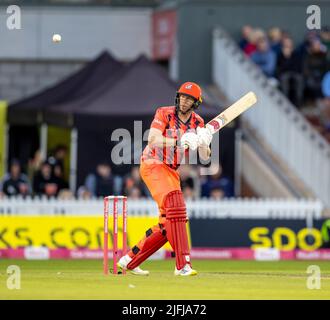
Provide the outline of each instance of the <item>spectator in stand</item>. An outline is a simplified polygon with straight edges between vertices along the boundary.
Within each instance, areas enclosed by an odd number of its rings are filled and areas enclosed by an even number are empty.
[[[85,186],[92,196],[97,197],[102,197],[114,194],[114,184],[110,165],[105,162],[97,165],[95,173],[92,173],[88,175],[85,182]]]
[[[58,186],[57,181],[55,178],[52,173],[52,168],[51,164],[47,161],[44,161],[42,164],[40,169],[36,174],[34,178],[33,188],[36,195],[45,195],[49,197],[56,197],[59,191],[59,184]]]
[[[330,143],[330,71],[328,71],[325,75],[322,81],[322,91],[324,98],[320,100],[320,103],[318,104],[320,116],[320,123],[322,124],[323,128],[321,132]]]
[[[58,199],[61,200],[70,200],[74,199],[74,195],[71,190],[67,189],[63,189],[59,191],[58,195]]]
[[[127,196],[129,197],[129,199],[137,200],[142,198],[141,189],[134,185],[128,190]]]
[[[131,190],[132,189],[136,188],[140,190],[140,197],[146,197],[150,194],[141,178],[139,171],[139,167],[137,166],[133,166],[130,173],[124,179],[124,186],[122,192],[123,194],[128,195],[130,194]]]
[[[241,34],[241,40],[239,42],[239,48],[240,46],[241,50],[244,50],[246,46],[249,42],[250,36],[251,38],[251,33],[253,32],[253,28],[249,25],[246,25],[242,27]]]
[[[257,49],[251,56],[252,61],[261,68],[261,69],[267,77],[272,77],[275,75],[276,61],[276,56],[274,52],[269,48],[269,45],[266,37],[260,37],[257,41]]]
[[[192,198],[197,198],[200,193],[200,184],[197,170],[192,166],[187,164],[183,164],[179,167],[178,172],[179,170],[181,188],[186,195]],[[186,189],[186,191],[183,190]]]
[[[282,47],[280,52],[277,58],[276,73],[276,77],[278,78],[280,85],[282,91],[291,101],[294,104],[298,107],[301,107],[303,101],[304,81],[302,74],[302,62],[299,55],[294,52],[294,48],[292,39],[286,36],[282,41]]]
[[[187,200],[192,200],[196,198],[196,194],[193,188],[190,187],[192,186],[187,185],[183,185],[182,187],[182,191],[184,195],[184,198]]]
[[[234,195],[234,189],[233,182],[227,177],[222,174],[222,169],[221,165],[218,165],[213,168],[210,169],[214,172],[216,171],[215,175],[207,176],[206,180],[202,183],[201,189],[202,197],[210,197],[211,195],[211,191],[215,189],[221,189],[224,193],[224,197],[233,197]]]
[[[256,45],[259,38],[265,37],[265,35],[264,31],[260,29],[255,29],[257,30],[254,30],[248,34],[248,42],[245,46],[243,51],[247,56],[251,56],[257,49],[257,45]]]
[[[64,172],[64,162],[67,155],[67,151],[68,151],[67,147],[64,145],[57,145],[55,149],[53,155],[49,157],[48,162],[52,165],[53,169],[55,165],[60,165],[62,168],[63,174]]]
[[[280,53],[282,46],[282,33],[281,29],[277,27],[273,27],[268,31],[268,35],[270,43],[270,47],[276,55],[276,56]]]
[[[322,44],[326,47],[327,53],[327,62],[328,66],[327,67],[329,71],[330,67],[330,26],[324,26],[326,27],[322,28],[320,35],[320,37]]]
[[[210,191],[210,198],[213,200],[221,200],[225,197],[225,193],[222,188],[218,187],[214,186],[216,187],[213,187]]]
[[[318,34],[317,32],[313,30],[314,31],[309,31],[307,32],[303,41],[297,48],[296,51],[299,56],[300,54],[300,58],[303,60],[307,54],[308,52],[308,48],[309,48],[311,43],[314,39],[318,39]]]
[[[60,190],[69,189],[69,185],[68,184],[65,180],[64,177],[64,173],[62,167],[59,163],[56,163],[53,169],[53,174],[60,191]]]
[[[80,186],[77,191],[77,197],[80,199],[87,200],[92,198],[92,194],[91,193],[86,187],[87,186]]]
[[[31,188],[29,180],[27,176],[21,172],[21,166],[18,160],[15,159],[11,161],[9,173],[6,174],[2,182],[2,193],[7,196],[15,196],[20,195],[24,196],[32,194],[31,193]]]
[[[37,150],[34,155],[33,159],[29,159],[28,163],[28,167],[27,171],[29,179],[32,185],[33,185],[33,180],[37,172],[40,170],[42,162],[43,162],[40,150]]]
[[[321,86],[322,79],[327,69],[326,48],[321,42],[318,38],[314,38],[311,42],[306,56],[305,56],[303,64],[303,74],[305,78],[305,85],[311,98],[316,99],[322,97]]]

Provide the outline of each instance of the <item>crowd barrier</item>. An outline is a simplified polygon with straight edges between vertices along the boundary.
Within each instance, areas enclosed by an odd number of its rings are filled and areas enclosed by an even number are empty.
[[[195,200],[186,200],[188,217],[205,218],[284,218],[290,219],[292,218],[305,219],[322,217],[323,206],[321,202],[317,200],[303,199],[273,199],[230,198],[219,201],[205,198]],[[93,216],[98,215],[101,217],[103,213],[103,199],[97,198],[85,200],[79,199],[74,199],[36,198],[30,198],[13,197],[0,199],[0,215],[12,216],[21,215],[38,215],[42,216],[55,215],[75,215],[84,216],[89,215]],[[136,200],[128,199],[128,216],[139,216],[158,217],[158,209],[156,203],[150,198]]]

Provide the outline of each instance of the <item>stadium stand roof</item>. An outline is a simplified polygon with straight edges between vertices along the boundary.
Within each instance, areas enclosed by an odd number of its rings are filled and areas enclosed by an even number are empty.
[[[77,117],[84,116],[120,117],[131,116],[153,116],[157,107],[162,106],[173,105],[176,92],[178,85],[170,79],[165,69],[145,56],[141,56],[127,66],[116,61],[108,54],[104,53],[80,71],[54,86],[42,92],[10,106],[9,121],[15,123],[23,121],[20,116],[24,110],[24,122],[29,119],[35,123],[40,122],[66,127],[71,127],[75,125]],[[218,113],[216,108],[204,102],[197,112],[203,116],[214,115]]]
[[[81,69],[54,85],[28,97],[10,105],[8,111],[8,122],[12,124],[32,124],[44,121],[43,120],[43,113],[50,107],[55,105],[69,102],[82,97],[98,88],[102,84],[112,75],[122,68],[123,64],[110,55],[108,52],[104,51],[94,60],[87,64]]]

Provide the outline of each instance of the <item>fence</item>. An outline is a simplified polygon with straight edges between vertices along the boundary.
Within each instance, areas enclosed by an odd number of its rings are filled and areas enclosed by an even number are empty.
[[[234,199],[224,199],[220,201],[208,199],[190,200],[187,201],[187,209],[189,217],[200,218],[256,218],[265,219],[269,218],[288,219],[319,219],[322,215],[323,207],[321,201],[303,199],[299,200],[293,199],[246,199],[236,198]],[[6,198],[1,200],[0,205],[0,216],[37,215],[43,216],[56,215],[98,215],[102,216],[103,212],[103,199],[77,200],[62,200],[42,198]],[[128,199],[128,216],[158,216],[158,210],[155,202],[151,198],[136,200]]]
[[[230,37],[222,29],[218,28],[213,31],[213,80],[226,94],[230,100],[234,101],[249,91],[254,91],[258,97],[258,102],[255,107],[245,113],[243,117],[252,125],[258,135],[264,139],[266,143],[270,145],[275,153],[283,159],[289,166],[314,193],[321,200],[329,207],[330,203],[330,147],[326,140],[315,130],[278,89],[271,85],[260,69],[251,62],[242,52]]]

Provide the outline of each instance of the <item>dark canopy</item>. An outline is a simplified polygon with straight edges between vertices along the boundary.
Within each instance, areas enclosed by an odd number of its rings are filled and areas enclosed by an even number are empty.
[[[68,122],[64,119],[69,115],[73,118],[76,126],[77,119],[81,116],[125,117],[130,116],[144,117],[153,115],[158,106],[173,105],[175,95],[178,85],[169,78],[167,73],[162,67],[143,56],[141,56],[131,64],[122,68],[116,73],[108,78],[104,83],[80,98],[63,103],[50,106],[45,113],[45,121],[51,123],[56,122],[63,125]],[[217,113],[216,109],[204,104],[199,111],[202,115],[213,115]]]
[[[103,52],[94,60],[88,63],[83,68],[56,84],[38,93],[10,105],[8,111],[8,122],[11,124],[34,124],[43,121],[43,115],[48,108],[55,105],[69,102],[82,97],[98,88],[110,77],[123,67],[122,63],[116,60],[107,52]]]

